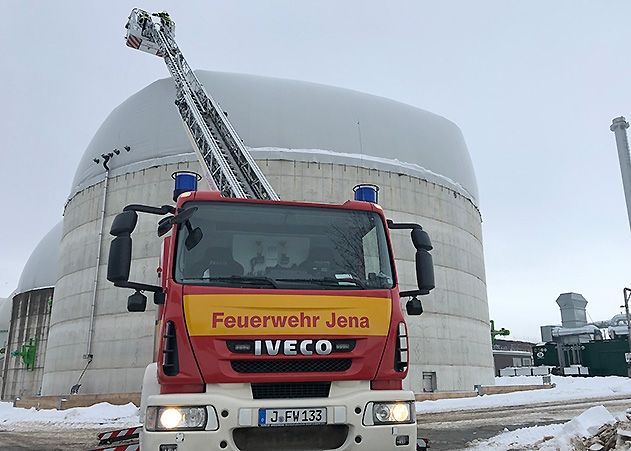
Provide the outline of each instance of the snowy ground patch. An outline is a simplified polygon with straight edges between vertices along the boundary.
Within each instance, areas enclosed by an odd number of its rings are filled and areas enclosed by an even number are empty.
[[[601,398],[622,395],[631,395],[631,379],[616,376],[604,377],[593,377],[587,378],[552,376],[552,383],[556,384],[556,388],[491,395],[487,395],[470,398],[447,399],[417,402],[416,407],[417,413],[444,412],[450,411],[525,405],[539,403],[559,401],[582,400],[594,398]],[[496,377],[496,385],[528,385],[541,384],[541,377],[531,376],[518,376],[514,377]]]
[[[577,449],[575,445],[577,441],[593,435],[605,424],[613,424],[616,420],[604,406],[597,406],[589,409],[567,423],[518,429],[514,431],[506,432],[487,440],[475,442],[466,450],[476,451],[493,450],[507,450],[511,449],[552,451]]]
[[[38,425],[44,425],[82,428],[104,426],[120,427],[121,428],[134,426],[139,424],[138,408],[132,403],[124,405],[114,405],[107,403],[99,403],[89,407],[82,407],[63,410],[49,409],[36,410],[35,408],[27,409],[13,407],[12,403],[0,402],[0,430],[12,430],[28,428]]]

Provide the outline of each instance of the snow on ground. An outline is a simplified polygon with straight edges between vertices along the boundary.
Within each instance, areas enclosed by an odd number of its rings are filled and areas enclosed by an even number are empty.
[[[36,410],[35,408],[27,409],[13,407],[12,403],[6,402],[0,402],[0,430],[12,430],[37,425],[44,425],[70,427],[89,427],[108,426],[124,428],[139,425],[138,407],[131,403],[124,405],[114,405],[107,403],[99,403],[89,407],[80,407],[63,410],[49,409]]]
[[[613,424],[616,420],[604,406],[597,406],[589,409],[565,424],[557,424],[518,429],[510,432],[505,432],[488,440],[476,441],[467,449],[472,451],[501,450],[513,449],[551,451],[577,449],[573,446],[573,442],[581,438],[592,437],[603,424]]]
[[[631,379],[616,376],[583,378],[579,377],[572,377],[552,376],[552,383],[556,384],[556,388],[491,395],[487,395],[468,398],[445,399],[433,401],[416,402],[417,413],[441,412],[460,410],[466,410],[507,406],[513,406],[556,401],[580,400],[628,394],[631,398]],[[530,385],[541,384],[543,378],[535,376],[516,376],[514,377],[496,377],[496,385]]]

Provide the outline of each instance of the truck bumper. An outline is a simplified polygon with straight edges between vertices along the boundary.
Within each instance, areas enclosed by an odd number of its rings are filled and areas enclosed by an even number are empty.
[[[412,424],[366,425],[372,422],[372,402],[414,401],[414,393],[406,391],[371,391],[367,383],[333,382],[329,398],[269,399],[252,399],[249,384],[229,384],[207,385],[207,393],[156,395],[148,397],[147,406],[206,406],[210,418],[204,431],[168,431],[150,432],[144,427],[140,436],[141,451],[182,451],[195,450],[257,451],[268,450],[312,450],[319,449],[379,451],[415,451],[417,433],[414,410],[411,412]],[[283,427],[260,427],[258,423],[259,409],[264,408],[296,409],[301,408],[322,408],[326,408],[327,424]]]

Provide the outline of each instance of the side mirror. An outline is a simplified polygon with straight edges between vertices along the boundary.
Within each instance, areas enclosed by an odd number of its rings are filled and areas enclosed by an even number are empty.
[[[159,305],[161,305],[165,303],[166,298],[166,294],[162,291],[157,291],[155,292],[154,293],[154,304]]]
[[[115,217],[110,230],[110,234],[117,237],[131,234],[134,230],[137,224],[138,216],[135,211],[129,210],[131,211],[124,211],[120,213]]]
[[[163,206],[159,208],[133,204],[125,207],[123,212],[115,217],[109,233],[115,237],[110,246],[107,275],[107,279],[117,287],[130,288],[136,291],[128,299],[128,311],[146,311],[146,297],[139,291],[150,291],[156,293],[162,292],[162,286],[152,285],[129,281],[130,269],[131,269],[132,239],[130,235],[136,227],[138,218],[137,211],[162,215],[175,213],[175,209],[170,206]]]
[[[433,248],[428,233],[420,228],[413,228],[411,231],[411,238],[416,249],[423,249],[430,252]]]
[[[115,217],[109,233],[115,237],[110,246],[108,265],[107,279],[115,284],[128,281],[130,272],[132,247],[132,240],[130,236],[137,224],[138,216],[135,211],[124,211]]]
[[[132,248],[132,238],[128,235],[123,236],[118,236],[111,242],[109,256],[107,274],[107,280],[114,283],[114,284],[128,281],[130,272]]]
[[[159,222],[157,231],[158,237],[161,237],[170,231],[173,224],[173,216],[167,216],[169,217],[162,218]]]
[[[196,229],[191,229],[190,223],[187,222],[187,227],[189,230],[189,234],[185,240],[185,246],[189,251],[199,244],[199,243],[203,237],[203,233],[199,227],[194,228]]]
[[[388,229],[411,229],[411,238],[416,249],[415,262],[417,278],[417,282],[419,290],[405,291],[400,292],[400,297],[408,296],[427,295],[435,286],[433,260],[430,252],[433,248],[429,235],[422,229],[420,225],[413,223],[396,223],[391,220],[387,220]],[[414,303],[414,299],[408,302]]]
[[[426,249],[417,249],[415,258],[417,279],[418,287],[422,295],[429,294],[430,291],[435,288],[434,269],[432,256]]]
[[[423,313],[423,309],[421,301],[416,297],[414,297],[406,302],[406,310],[408,315],[415,315],[417,316],[422,314]]]
[[[127,308],[129,312],[144,312],[146,309],[147,297],[138,291],[137,291],[128,297],[128,301]]]

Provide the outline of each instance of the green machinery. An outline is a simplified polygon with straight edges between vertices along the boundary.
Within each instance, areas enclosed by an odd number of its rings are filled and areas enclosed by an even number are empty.
[[[30,338],[28,342],[23,344],[19,350],[11,352],[11,356],[16,357],[21,357],[22,361],[26,367],[27,370],[33,371],[35,367],[36,358],[37,340],[34,338]]]
[[[580,344],[579,353],[580,364],[589,368],[589,376],[627,376],[627,365],[625,359],[625,352],[628,352],[628,345],[626,337],[621,339],[595,340]],[[548,366],[559,367],[558,343],[549,342],[544,344],[538,345],[533,348],[533,358],[534,366],[539,366],[544,365]],[[562,346],[565,348],[570,346]]]
[[[503,328],[496,330],[495,327],[494,320],[490,320],[492,344],[495,342],[495,337],[499,335],[500,336],[505,336],[510,335],[510,330]]]
[[[559,367],[559,362],[557,344],[552,342],[547,343],[538,345],[533,348],[533,358],[534,366],[546,366]]]

